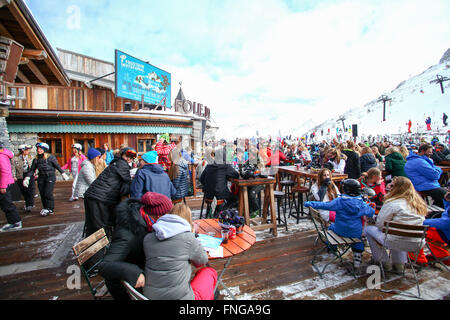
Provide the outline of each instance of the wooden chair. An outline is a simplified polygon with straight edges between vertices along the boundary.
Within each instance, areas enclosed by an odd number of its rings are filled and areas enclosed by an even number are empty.
[[[306,179],[300,179],[299,183],[296,185],[292,187],[291,191],[292,197],[292,201],[289,206],[290,207],[289,216],[289,217],[293,216],[297,219],[297,223],[298,225],[300,219],[309,218],[304,210],[303,202],[304,203],[303,195],[309,193],[310,188],[306,186]],[[296,213],[292,213],[292,210],[295,204]],[[297,202],[294,195],[298,194],[298,200]]]
[[[106,286],[104,280],[100,281],[97,285],[94,286],[91,281],[91,278],[95,277],[97,273],[93,272],[93,271],[101,261],[101,259],[94,263],[93,264],[89,263],[91,258],[102,250],[106,250],[107,246],[109,245],[109,241],[103,228],[102,228],[87,238],[79,242],[72,247],[74,253],[78,263],[84,276],[86,280],[90,290],[95,299],[102,297],[107,291]],[[88,264],[90,266],[85,266]]]
[[[132,301],[133,300],[149,300],[149,299],[140,293],[132,286],[127,282],[126,281],[122,281],[122,283],[126,289]]]
[[[204,199],[203,200],[206,204],[206,213],[205,215],[207,219],[210,218],[216,217],[216,215],[218,212],[218,207],[223,204],[224,204],[225,201],[222,199],[217,199],[217,204],[215,208],[214,207],[214,212],[210,212],[212,211],[212,205],[214,201],[214,199],[206,199],[204,195]],[[203,202],[202,204],[202,208],[200,214],[200,219],[202,219],[203,211]]]
[[[362,240],[357,238],[348,238],[339,236],[334,231],[328,230],[329,224],[321,217],[319,212],[315,208],[310,207],[309,209],[311,217],[318,235],[316,240],[316,244],[320,240],[325,246],[315,252],[315,254],[311,263],[314,269],[318,272],[320,277],[322,278],[326,268],[335,261],[339,259],[342,264],[342,258],[353,245],[362,242]],[[326,249],[330,252],[335,256],[333,260],[329,262],[323,267],[322,271],[316,266],[315,261],[319,254]],[[353,276],[356,277],[354,270],[353,271]]]
[[[387,250],[386,244],[386,240],[388,235],[392,235],[415,239],[421,239],[420,243],[426,244],[426,233],[429,227],[430,226],[422,225],[413,225],[397,223],[390,221],[385,221],[383,231],[385,235],[384,241],[381,245],[384,250]],[[419,253],[423,246],[417,244],[417,250],[411,251],[409,247],[408,250],[414,254],[415,258],[414,262],[412,262],[408,254],[406,255],[414,277],[417,287],[418,292],[418,296],[412,295],[410,296],[417,298],[421,298],[420,288],[416,273],[414,266],[417,266],[417,260],[419,256]],[[386,284],[386,279],[384,269],[382,264],[380,260],[380,265],[382,272],[384,284]],[[409,295],[397,290],[381,290],[384,292],[393,292],[404,295]],[[401,250],[401,246],[400,248],[398,242],[396,248]],[[406,267],[403,271],[403,276],[405,276]]]
[[[277,227],[285,227],[287,232],[288,230],[288,222],[286,216],[286,206],[283,211],[283,215],[284,219],[281,219],[281,210],[283,200],[285,197],[285,193],[286,192],[274,190],[274,196],[277,202],[277,221],[278,219]],[[267,222],[271,222],[271,219],[267,219]]]

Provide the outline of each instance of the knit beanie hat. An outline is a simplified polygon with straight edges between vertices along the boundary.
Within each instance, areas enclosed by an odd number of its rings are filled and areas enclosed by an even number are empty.
[[[156,151],[150,151],[142,155],[142,158],[146,163],[151,164],[157,164],[158,162],[158,155]]]
[[[101,155],[101,153],[97,150],[94,148],[92,148],[88,150],[87,156],[89,160],[91,160]]]
[[[173,207],[172,201],[165,195],[153,192],[147,192],[142,196],[141,201],[144,205],[143,209],[147,214],[158,218],[159,217],[169,212]]]

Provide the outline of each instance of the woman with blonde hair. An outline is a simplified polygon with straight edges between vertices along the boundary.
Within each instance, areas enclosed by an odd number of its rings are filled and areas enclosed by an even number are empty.
[[[327,155],[328,160],[332,165],[333,163],[334,171],[334,172],[342,174],[344,174],[344,170],[345,168],[346,162],[343,158],[339,149],[331,149],[328,153],[328,157]]]
[[[395,272],[399,273],[403,273],[404,265],[407,261],[407,251],[416,251],[418,246],[423,246],[425,243],[419,238],[407,238],[400,236],[388,235],[386,239],[383,230],[385,221],[389,221],[393,222],[418,226],[422,224],[427,214],[427,207],[425,202],[417,192],[409,179],[405,177],[398,176],[394,178],[392,182],[388,187],[390,190],[384,199],[384,204],[377,217],[375,226],[366,226],[364,231],[370,246],[374,262],[383,264],[383,268],[388,271],[393,267]],[[389,260],[389,256],[385,250],[379,247],[377,243],[385,243],[385,247],[391,250],[392,260],[392,265]]]
[[[191,282],[191,264],[198,269],[208,263],[208,256],[199,241],[195,237],[191,211],[185,203],[177,203],[169,213],[161,217],[153,226],[153,232],[146,235],[143,242],[146,260],[145,267],[145,279],[144,295],[151,300],[214,300],[214,289],[217,282],[217,272],[209,266],[199,269]]]
[[[409,151],[405,146],[401,146],[399,149],[399,153],[402,155],[405,160],[406,160],[406,159],[409,155]]]
[[[374,156],[371,148],[369,147],[363,147],[361,151],[360,162],[361,172],[367,172],[369,169],[377,167],[377,164],[375,156]]]

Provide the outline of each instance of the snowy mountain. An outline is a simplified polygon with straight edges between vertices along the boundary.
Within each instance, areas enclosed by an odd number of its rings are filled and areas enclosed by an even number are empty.
[[[439,64],[432,66],[422,73],[402,82],[390,92],[384,92],[360,108],[355,108],[335,118],[330,119],[318,125],[311,125],[307,128],[303,127],[301,136],[306,135],[310,136],[313,131],[316,135],[316,140],[328,140],[335,137],[339,128],[344,138],[351,138],[351,125],[357,125],[358,133],[358,140],[365,140],[369,135],[376,136],[406,134],[408,130],[408,123],[410,119],[412,123],[411,132],[421,134],[428,133],[442,136],[449,130],[450,126],[443,127],[443,113],[450,114],[450,81],[443,82],[444,94],[442,94],[440,84],[431,82],[439,75],[445,78],[450,78],[450,48],[442,58]],[[378,98],[385,94],[391,100],[386,103],[386,121],[383,121],[383,103]],[[431,117],[431,132],[427,130],[425,122],[427,117]],[[348,132],[343,132],[343,122],[338,120],[343,116],[344,122]]]

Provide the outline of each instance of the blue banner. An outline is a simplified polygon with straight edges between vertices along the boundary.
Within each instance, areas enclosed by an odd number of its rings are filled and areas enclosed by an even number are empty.
[[[135,58],[116,49],[115,54],[115,65],[116,71],[115,75],[116,83],[116,96],[131,100],[142,101],[142,95],[144,95],[144,102],[149,104],[165,106],[167,108],[171,108],[171,74],[152,65]]]

